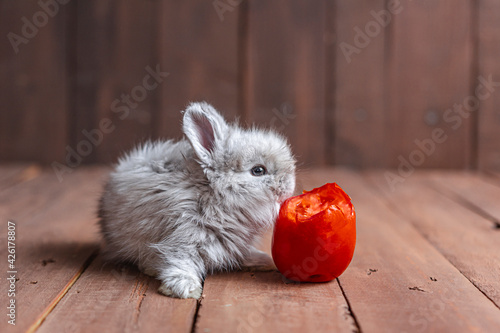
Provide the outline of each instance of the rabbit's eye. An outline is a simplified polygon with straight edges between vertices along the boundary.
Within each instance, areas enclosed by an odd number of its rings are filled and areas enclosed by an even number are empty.
[[[258,166],[254,166],[251,170],[252,175],[255,176],[262,176],[268,173],[265,167],[261,165],[256,165]]]

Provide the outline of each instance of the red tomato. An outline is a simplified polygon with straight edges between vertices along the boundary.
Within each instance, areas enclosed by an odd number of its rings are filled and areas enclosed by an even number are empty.
[[[272,254],[274,262],[281,273],[288,279],[303,282],[324,282],[333,280],[342,274],[350,263],[353,256],[356,239],[355,211],[349,196],[335,183],[327,183],[321,187],[297,196],[288,199],[282,204],[274,229],[272,247]]]

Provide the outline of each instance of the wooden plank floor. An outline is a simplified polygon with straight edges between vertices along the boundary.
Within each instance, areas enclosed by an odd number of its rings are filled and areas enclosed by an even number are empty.
[[[335,180],[352,198],[357,214],[358,241],[352,263],[343,275],[330,283],[298,284],[286,282],[278,272],[227,272],[206,277],[202,301],[173,299],[157,294],[159,282],[140,273],[136,268],[104,262],[99,253],[99,237],[95,214],[97,200],[109,169],[104,167],[81,167],[59,182],[51,170],[32,165],[0,165],[0,248],[2,275],[9,277],[7,232],[8,221],[15,222],[15,284],[16,326],[8,324],[9,283],[1,278],[0,307],[5,313],[1,315],[0,332],[247,332],[500,332],[500,176],[490,173],[435,171],[416,172],[393,189],[388,184],[383,170],[358,172],[345,169],[310,170],[299,175],[298,190],[309,189]],[[269,233],[262,242],[262,248],[269,252],[271,239]]]

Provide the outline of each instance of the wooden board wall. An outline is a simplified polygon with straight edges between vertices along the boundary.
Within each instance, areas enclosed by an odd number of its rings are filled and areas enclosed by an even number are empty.
[[[491,96],[483,101],[479,114],[478,133],[478,165],[480,169],[500,170],[500,141],[499,137],[500,129],[500,107],[499,109],[500,97],[499,87],[500,79],[500,64],[497,60],[500,53],[500,2],[493,0],[478,1],[478,9],[479,13],[478,24],[478,76],[488,80],[488,78],[495,82],[490,92]],[[477,85],[479,80],[475,80]]]
[[[326,134],[325,115],[325,45],[326,5],[324,1],[312,1],[303,0],[291,2],[287,0],[272,1],[257,0],[248,2],[248,38],[245,50],[247,83],[245,112],[247,116],[247,121],[274,127],[285,134],[289,139],[302,166],[306,168],[316,164],[323,164],[325,159]]]
[[[194,1],[163,1],[157,16],[159,31],[158,41],[160,58],[159,63],[161,68],[170,74],[159,88],[158,94],[161,101],[157,131],[158,137],[181,137],[181,112],[189,102],[204,100],[211,103],[229,119],[233,119],[240,114],[238,106],[239,100],[239,37],[239,26],[241,18],[238,8],[231,7],[226,11],[218,13],[214,8],[211,1],[198,0]]]
[[[158,89],[145,89],[155,85],[155,80],[142,80],[149,74],[147,68],[155,69],[158,63],[157,42],[157,22],[156,18],[159,7],[156,1],[80,1],[77,5],[78,15],[76,37],[76,67],[76,91],[74,100],[73,133],[70,146],[77,150],[84,140],[92,143],[92,153],[84,157],[84,162],[114,162],[118,156],[145,138],[154,137],[152,129],[156,119],[156,111],[159,106]],[[110,126],[102,126],[103,119],[109,119]],[[94,138],[94,142],[90,141],[89,136]]]
[[[70,161],[74,167],[78,164],[116,161],[117,157],[138,142],[163,137],[180,138],[181,111],[190,101],[206,100],[212,103],[230,119],[239,118],[241,123],[274,127],[288,137],[303,169],[328,163],[360,167],[398,167],[404,159],[416,167],[431,167],[500,169],[500,118],[495,107],[500,92],[495,91],[470,112],[452,110],[455,106],[470,102],[480,81],[478,77],[500,80],[497,63],[500,14],[494,0],[478,2],[470,0],[411,1],[362,0],[282,1],[147,1],[87,0],[60,4],[56,14],[49,16],[37,34],[15,52],[8,38],[0,40],[0,160],[34,160],[49,164],[55,161],[67,166],[68,151],[75,151]],[[37,15],[43,19],[44,9],[36,2],[25,0],[0,0],[0,32],[6,37],[10,31],[22,36],[23,25]],[[428,153],[415,142],[430,142],[435,132],[442,130],[446,138]],[[143,80],[151,72],[163,72],[158,82]]]
[[[461,105],[469,93],[472,59],[471,32],[471,4],[469,0],[436,1],[415,1],[407,0],[401,2],[399,14],[395,15],[387,49],[386,85],[387,115],[387,140],[395,139],[390,148],[389,160],[393,161],[390,166],[396,167],[400,156],[412,161],[411,153],[416,149],[423,151],[414,141],[427,142],[429,154],[425,152],[423,165],[431,167],[469,167],[471,162],[471,123],[473,116],[463,119],[459,125],[452,121],[444,114],[456,104]],[[432,140],[432,131],[443,131],[443,140]],[[413,165],[418,166],[420,161],[415,153]],[[445,25],[442,17],[447,17]]]
[[[59,9],[52,19],[46,14],[40,12],[40,8],[35,1],[2,1],[0,3],[0,30],[1,34],[0,51],[0,161],[9,160],[36,160],[44,163],[48,163],[63,156],[68,133],[68,98],[70,82],[69,73],[69,57],[67,51],[70,43],[69,39],[70,5]],[[33,25],[35,17],[38,26]]]
[[[384,97],[385,81],[384,83],[385,45],[386,34],[381,31],[377,36],[363,43],[359,39],[359,29],[364,29],[367,23],[373,20],[370,11],[379,11],[385,8],[385,0],[365,0],[361,1],[338,1],[335,5],[332,33],[335,39],[331,46],[334,50],[328,56],[334,64],[327,75],[331,77],[332,87],[329,96],[329,103],[333,114],[330,121],[336,132],[330,137],[334,144],[328,146],[330,162],[361,167],[376,166],[382,166],[388,162],[388,153],[384,148],[387,138],[385,126],[387,115]],[[356,47],[357,44],[364,47]],[[356,50],[350,48],[355,46]]]

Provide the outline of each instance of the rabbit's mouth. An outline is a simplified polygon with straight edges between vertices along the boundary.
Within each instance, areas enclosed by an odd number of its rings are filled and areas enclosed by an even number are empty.
[[[278,200],[280,204],[284,202],[287,199],[293,196],[294,190],[295,185],[293,181],[292,183],[289,182],[288,186],[282,186],[286,184],[280,183],[281,187],[276,190],[276,192],[275,192],[278,198]]]
[[[279,190],[275,192],[278,198],[278,202],[281,206],[282,203],[293,195],[293,191]]]

